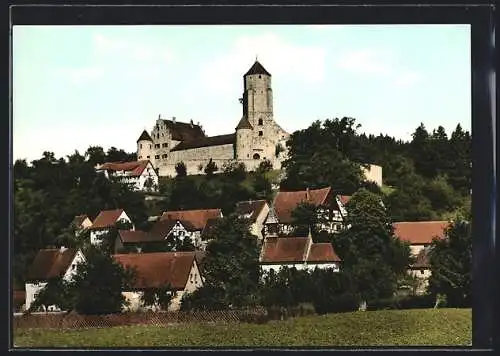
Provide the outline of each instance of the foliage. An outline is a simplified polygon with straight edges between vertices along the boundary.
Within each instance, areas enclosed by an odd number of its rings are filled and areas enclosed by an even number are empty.
[[[273,166],[271,162],[267,159],[264,159],[259,165],[256,170],[256,173],[260,174],[264,174],[271,171],[273,168]]]
[[[145,290],[141,296],[141,300],[143,305],[153,307],[159,306],[163,310],[168,310],[170,304],[173,298],[175,297],[176,293],[170,286],[166,286],[159,288],[152,288]]]
[[[390,296],[395,292],[399,277],[405,274],[410,261],[410,252],[409,245],[403,242],[394,236],[392,222],[379,196],[362,189],[353,195],[346,205],[347,215],[344,223],[348,228],[335,235],[333,242],[336,250],[343,262],[343,268],[356,282],[355,291],[365,299],[373,299]]]
[[[72,297],[70,284],[61,278],[56,278],[49,280],[45,287],[37,294],[34,301],[30,306],[29,312],[35,311],[42,307],[46,310],[50,306],[54,305],[62,310],[71,310],[72,306]]]
[[[470,306],[472,302],[472,246],[471,227],[469,221],[460,217],[448,227],[445,232],[446,238],[439,240],[437,239],[433,240],[429,254],[430,264],[432,273],[429,282],[429,289],[432,294],[443,294],[446,298],[449,307],[459,307]]]
[[[230,306],[236,308],[251,305],[255,305],[258,301],[258,286],[260,271],[258,260],[259,254],[259,247],[256,238],[249,231],[249,222],[234,215],[230,215],[217,222],[207,235],[209,242],[206,248],[207,254],[203,262],[202,273],[205,279],[203,287],[190,298],[191,304],[196,297],[203,299],[207,295],[206,291],[214,291],[208,302],[213,304]]]
[[[182,162],[178,162],[175,166],[175,170],[176,170],[177,177],[186,177],[187,173],[187,169],[185,163],[181,161]]]
[[[218,169],[217,165],[210,159],[207,165],[204,170],[204,171],[207,176],[207,178],[211,178]]]
[[[70,287],[74,296],[74,310],[81,314],[108,314],[121,312],[123,307],[127,304],[122,292],[124,290],[129,290],[135,276],[134,270],[125,269],[108,254],[102,252],[95,248],[90,248],[86,253],[86,262],[78,265]]]

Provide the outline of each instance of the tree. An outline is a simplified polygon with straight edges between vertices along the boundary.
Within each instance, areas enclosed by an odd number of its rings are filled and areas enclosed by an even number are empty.
[[[217,165],[213,161],[211,158],[210,159],[204,171],[207,177],[207,178],[211,178],[218,169]]]
[[[225,178],[230,181],[236,182],[238,183],[243,181],[246,177],[246,168],[244,163],[242,162],[229,162],[231,163],[226,163],[223,167],[223,173]]]
[[[179,162],[175,165],[175,169],[177,174],[177,177],[185,177],[187,174],[187,168],[183,161]]]
[[[81,264],[77,265],[77,271],[71,283],[71,288],[74,294],[74,310],[80,314],[104,314],[119,313],[126,304],[122,291],[129,289],[135,277],[135,272],[129,268],[125,269],[108,254],[102,252],[95,248],[90,248],[86,253],[86,262]]]
[[[307,234],[309,229],[314,236],[318,232],[317,226],[319,222],[319,217],[318,210],[317,206],[311,203],[307,202],[303,202],[298,204],[291,214],[292,220],[292,224],[294,227],[294,234],[298,235],[302,235]]]
[[[163,310],[168,310],[170,304],[173,298],[175,297],[176,293],[171,287],[170,284],[166,286],[157,288],[152,288],[145,290],[141,296],[141,301],[143,305],[153,307],[159,307]]]
[[[273,166],[271,162],[267,159],[266,159],[261,162],[260,163],[256,170],[256,173],[259,174],[264,174],[272,170],[273,168]]]
[[[429,290],[433,295],[441,294],[446,296],[447,305],[451,307],[470,307],[472,300],[472,248],[471,225],[465,218],[460,217],[445,230],[446,239],[433,239],[429,253],[429,257],[431,269],[431,276],[429,280]]]
[[[73,307],[73,297],[71,289],[70,283],[66,281],[63,278],[60,277],[49,280],[45,286],[36,296],[34,301],[30,306],[29,312],[35,311],[42,307],[45,311],[50,306],[54,305],[62,310],[71,310]]]
[[[352,276],[356,284],[356,293],[366,300],[391,296],[395,291],[399,277],[404,274],[411,261],[409,245],[401,241],[394,235],[392,222],[380,198],[376,195],[362,188],[353,195],[346,205],[347,215],[345,222],[347,228],[335,235],[333,242],[335,249],[343,261],[343,269]]]
[[[85,153],[85,157],[86,157],[88,162],[93,166],[104,163],[106,160],[106,154],[101,146],[90,146]]]
[[[197,308],[208,308],[212,307],[203,303],[209,303],[219,306],[223,305],[236,308],[245,306],[256,305],[259,297],[258,290],[260,272],[259,261],[259,248],[257,240],[249,231],[249,221],[241,219],[236,215],[230,215],[218,221],[206,236],[209,242],[206,248],[207,254],[203,262],[202,273],[205,279],[204,286],[189,298],[186,305],[197,305]],[[208,294],[210,290],[211,296],[207,299]]]

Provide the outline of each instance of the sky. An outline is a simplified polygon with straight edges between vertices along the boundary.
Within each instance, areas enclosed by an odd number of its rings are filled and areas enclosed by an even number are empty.
[[[466,131],[471,129],[471,94],[470,25],[304,25],[156,26],[14,26],[12,44],[12,77],[13,159],[40,159],[44,151],[54,152],[57,159],[78,150],[82,155],[90,145],[100,145],[106,150],[112,146],[135,153],[137,139],[144,129],[151,130],[158,116],[179,121],[200,123],[208,135],[231,134],[243,114],[239,99],[243,92],[243,75],[257,59],[272,75],[275,121],[288,132],[307,128],[312,122],[329,118],[353,117],[361,126],[359,132],[390,135],[399,139],[409,140],[414,131],[422,122],[430,132],[442,124],[449,136],[459,122]]]

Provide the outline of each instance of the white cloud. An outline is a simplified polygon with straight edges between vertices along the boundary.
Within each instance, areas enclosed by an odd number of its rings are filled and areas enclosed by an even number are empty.
[[[154,61],[169,62],[174,58],[171,50],[165,49],[163,45],[158,45],[142,43],[128,39],[120,39],[110,38],[100,34],[95,34],[93,40],[96,54],[101,55],[114,55],[119,56],[122,60],[124,57],[141,62],[149,62]]]
[[[359,50],[352,50],[340,56],[336,62],[336,66],[341,69],[352,71],[358,74],[389,74],[392,70],[392,60],[390,52],[385,50],[365,49]]]
[[[309,83],[319,82],[323,79],[325,68],[325,59],[326,53],[325,49],[319,46],[306,46],[289,43],[273,33],[267,33],[259,36],[243,36],[238,38],[230,51],[218,57],[206,61],[201,69],[200,76],[203,86],[211,90],[222,90],[226,91],[239,89],[242,75],[252,64],[256,56],[259,60],[273,76],[280,76],[291,75]]]

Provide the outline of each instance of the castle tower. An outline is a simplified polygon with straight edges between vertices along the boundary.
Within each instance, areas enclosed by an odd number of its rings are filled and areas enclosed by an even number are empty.
[[[242,117],[242,118],[236,128],[236,139],[235,158],[238,160],[250,159],[252,152],[252,144],[253,128],[252,126],[246,117]]]
[[[151,160],[153,152],[153,141],[151,137],[145,129],[140,136],[137,141],[137,159],[140,160]]]
[[[243,106],[243,117],[246,117],[250,123],[254,128],[258,126],[264,126],[266,122],[273,119],[273,104],[271,78],[271,74],[263,67],[261,63],[256,60],[252,66],[244,76],[244,90],[242,102]]]

